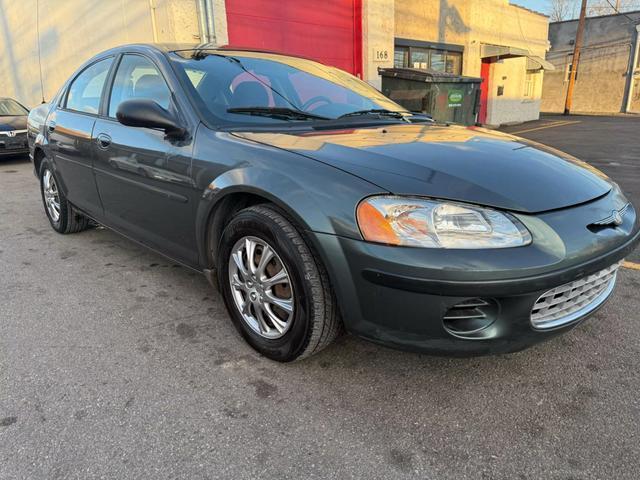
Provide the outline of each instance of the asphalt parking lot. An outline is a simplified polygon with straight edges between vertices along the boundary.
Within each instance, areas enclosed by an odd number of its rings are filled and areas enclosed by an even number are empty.
[[[622,268],[615,297],[592,320],[560,338],[516,354],[472,359],[448,359],[389,350],[346,335],[317,356],[295,364],[280,365],[258,356],[238,336],[228,318],[219,295],[201,277],[103,228],[61,237],[51,229],[42,210],[37,182],[25,160],[0,161],[0,479],[83,479],[87,478],[344,479],[637,479],[640,454],[640,328],[640,271]],[[571,117],[576,123],[548,127],[550,122],[567,120],[560,117],[506,129],[575,154],[609,173],[640,206],[640,118]]]
[[[542,117],[539,121],[503,128],[502,131],[515,134],[559,149],[571,154],[603,171],[617,182],[631,201],[636,205],[640,205],[640,122],[640,115],[602,117],[598,116],[569,116],[550,115]],[[636,250],[628,259],[640,263],[640,250]]]

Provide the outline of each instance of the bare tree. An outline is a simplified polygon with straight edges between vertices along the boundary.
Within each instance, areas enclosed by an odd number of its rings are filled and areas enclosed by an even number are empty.
[[[551,0],[550,3],[549,14],[550,12],[550,20],[553,22],[562,21],[570,19],[574,17],[575,9],[575,0]]]
[[[627,12],[636,10],[640,10],[640,0],[588,0],[587,17],[616,14],[616,11],[623,12]],[[549,7],[548,11],[552,22],[567,20],[577,18],[578,8],[580,0],[549,0]]]
[[[640,10],[640,0],[590,0],[587,11],[588,16],[594,16],[615,14],[617,12],[626,12],[634,10]]]

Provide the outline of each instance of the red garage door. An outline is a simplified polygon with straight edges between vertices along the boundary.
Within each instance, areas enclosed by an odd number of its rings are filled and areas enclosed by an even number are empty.
[[[333,65],[354,74],[361,76],[362,72],[361,31],[361,0],[226,0],[226,6],[228,25],[229,45],[235,47],[247,47],[274,51],[311,58],[326,64]]]

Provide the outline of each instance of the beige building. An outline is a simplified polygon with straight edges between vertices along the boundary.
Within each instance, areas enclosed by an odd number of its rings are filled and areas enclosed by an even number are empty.
[[[397,66],[420,68],[484,78],[479,119],[482,123],[494,125],[538,119],[545,53],[547,48],[548,17],[511,4],[506,0],[291,0],[0,0],[0,96],[11,96],[30,106],[50,98],[77,67],[95,53],[116,45],[139,42],[198,42],[203,41],[273,50],[314,58],[354,73],[380,89],[381,83],[377,68]],[[288,8],[279,8],[284,1]]]
[[[125,1],[107,0],[0,0],[0,96],[12,97],[31,107],[51,98],[62,84],[78,66],[95,54],[117,45],[140,42],[198,42],[200,33],[196,2],[192,0],[129,0]]]
[[[539,117],[544,66],[550,66],[543,60],[548,49],[548,17],[524,8],[511,4],[506,0],[449,0],[441,1],[419,0],[395,0],[394,62],[396,66],[429,67],[463,75],[484,78],[483,97],[479,122],[494,125],[534,120]]]

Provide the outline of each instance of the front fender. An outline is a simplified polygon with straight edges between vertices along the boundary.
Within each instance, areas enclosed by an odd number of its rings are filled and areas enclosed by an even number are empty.
[[[196,154],[194,155],[193,174],[195,183],[201,192],[196,210],[196,231],[200,258],[203,266],[208,269],[210,263],[207,247],[208,230],[214,214],[225,198],[237,194],[246,194],[260,197],[284,210],[303,230],[357,239],[361,239],[355,216],[356,206],[362,198],[380,192],[380,188],[362,179],[331,166],[299,154],[242,139],[218,132],[209,134],[198,135]]]
[[[207,243],[208,229],[214,214],[223,201],[233,195],[244,194],[260,197],[277,206],[285,212],[304,230],[353,238],[361,238],[355,219],[355,208],[360,199],[371,193],[371,187],[362,192],[359,188],[349,189],[344,187],[337,189],[322,187],[324,182],[314,185],[304,179],[300,181],[279,171],[254,166],[239,168],[225,172],[210,183],[202,193],[196,215],[196,232],[199,242],[200,258],[206,262],[207,258]],[[356,183],[365,183],[356,178]]]
[[[203,193],[199,207],[198,220],[208,216],[218,203],[228,195],[236,193],[245,193],[260,196],[277,205],[291,215],[301,227],[307,230],[336,234],[336,230],[344,229],[346,222],[335,217],[346,212],[324,211],[319,192],[310,192],[298,182],[280,172],[271,171],[258,167],[237,168],[226,172],[211,182]],[[350,231],[341,233],[351,237],[358,232]]]

